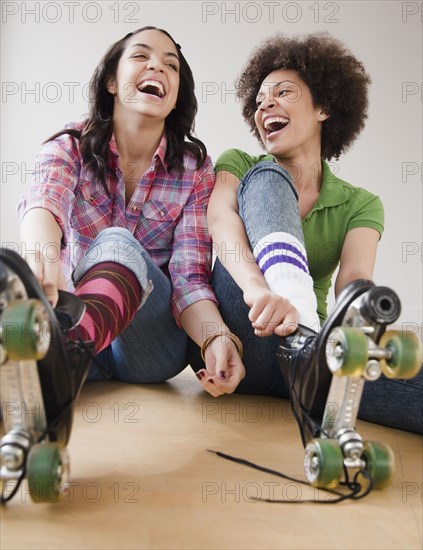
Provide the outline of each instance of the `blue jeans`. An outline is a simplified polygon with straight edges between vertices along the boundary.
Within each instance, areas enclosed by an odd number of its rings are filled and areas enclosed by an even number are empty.
[[[256,337],[248,317],[249,308],[244,301],[242,292],[220,261],[216,260],[212,274],[212,286],[219,303],[219,310],[225,322],[232,331],[240,337],[244,347],[243,361],[246,371],[246,375],[237,388],[236,393],[267,395],[289,399],[289,393],[276,360],[276,352],[279,341],[278,336]],[[256,165],[245,175],[238,188],[239,213],[244,223],[247,236],[253,247],[262,236],[275,231],[286,231],[303,240],[296,195],[287,172],[275,163],[264,162]],[[383,377],[374,382],[366,382],[360,407],[359,418],[400,429],[423,433],[423,370],[416,378],[409,380],[394,380]],[[195,372],[204,367],[197,346],[191,342],[189,348],[189,361]]]
[[[105,349],[98,354],[93,362],[87,380],[101,380],[111,378],[133,383],[149,383],[162,382],[179,374],[187,365],[187,334],[177,326],[171,311],[171,302],[172,288],[171,281],[153,261],[149,255],[129,231],[123,228],[109,228],[100,232],[85,255],[75,269],[74,278],[77,282],[87,270],[100,261],[114,261],[125,265],[134,272],[138,279],[144,294],[141,306],[130,325]]]

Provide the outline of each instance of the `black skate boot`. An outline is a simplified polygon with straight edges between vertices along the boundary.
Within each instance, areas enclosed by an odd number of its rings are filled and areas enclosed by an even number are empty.
[[[355,280],[343,289],[319,334],[300,326],[293,335],[282,338],[277,354],[280,367],[290,390],[291,405],[299,426],[303,443],[306,448],[305,459],[305,469],[307,480],[313,485],[319,487],[336,487],[344,471],[348,482],[348,474],[366,471],[376,489],[388,486],[392,478],[394,469],[393,453],[388,446],[372,442],[364,443],[354,428],[365,381],[375,381],[381,374],[393,378],[411,378],[417,375],[421,367],[422,358],[420,341],[413,333],[386,331],[386,327],[397,320],[400,314],[400,302],[397,294],[387,287],[378,287],[368,280]]]
[[[70,436],[73,419],[73,406],[88,372],[92,346],[90,342],[75,342],[67,338],[68,331],[76,326],[83,314],[85,306],[81,300],[72,294],[61,292],[57,309],[53,310],[31,270],[23,259],[13,251],[0,249],[0,398],[3,427],[3,436],[0,442],[0,465],[1,503],[10,500],[17,491],[22,480],[27,477],[31,497],[36,502],[51,502],[59,499],[65,489],[69,461],[66,448]]]

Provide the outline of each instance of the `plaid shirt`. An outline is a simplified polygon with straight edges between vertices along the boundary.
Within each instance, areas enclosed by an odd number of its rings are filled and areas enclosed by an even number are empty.
[[[18,212],[20,220],[28,210],[39,207],[49,210],[54,216],[62,231],[63,236],[61,258],[63,269],[69,288],[73,288],[71,275],[78,261],[86,252],[91,242],[102,229],[113,226],[125,228],[132,232],[157,265],[170,275],[173,287],[172,304],[173,315],[177,321],[185,308],[201,300],[211,300],[217,302],[210,285],[212,247],[207,228],[206,211],[208,200],[214,184],[214,170],[209,156],[202,168],[196,170],[196,158],[188,152],[184,157],[185,170],[181,178],[175,170],[169,170],[165,161],[167,141],[164,133],[149,168],[138,183],[129,203],[125,206],[125,182],[118,163],[119,155],[113,135],[110,144],[110,172],[105,178],[110,197],[106,195],[101,184],[83,164],[79,148],[79,140],[65,134],[45,145],[37,158],[33,181],[31,186],[19,203]],[[66,125],[69,128],[83,129],[84,122]]]

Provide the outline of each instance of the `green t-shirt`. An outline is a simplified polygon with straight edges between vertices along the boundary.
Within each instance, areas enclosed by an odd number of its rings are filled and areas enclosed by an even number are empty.
[[[338,266],[345,237],[349,230],[358,227],[367,227],[375,229],[382,235],[384,227],[384,210],[380,198],[364,189],[354,186],[338,178],[332,174],[327,163],[323,159],[322,163],[323,173],[321,190],[318,198],[312,209],[302,221],[302,225],[310,272],[314,282],[314,290],[317,298],[319,318],[323,321],[327,315],[327,299],[333,273]],[[215,165],[215,171],[227,170],[241,180],[247,171],[260,161],[276,161],[272,155],[262,155],[253,157],[238,149],[231,149],[224,152],[218,159]]]

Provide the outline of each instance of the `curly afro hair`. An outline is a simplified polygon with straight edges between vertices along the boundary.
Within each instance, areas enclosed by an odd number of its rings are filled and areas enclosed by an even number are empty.
[[[302,37],[289,37],[279,34],[266,40],[253,53],[237,82],[237,94],[242,104],[242,113],[252,133],[262,142],[254,121],[254,116],[256,109],[256,96],[264,79],[275,70],[294,70],[310,89],[315,107],[320,107],[330,117],[322,124],[322,157],[328,160],[332,158],[338,159],[342,152],[346,151],[364,127],[368,108],[368,86],[371,81],[363,66],[342,43],[327,33],[316,33]]]

